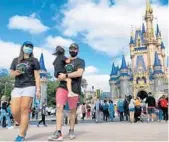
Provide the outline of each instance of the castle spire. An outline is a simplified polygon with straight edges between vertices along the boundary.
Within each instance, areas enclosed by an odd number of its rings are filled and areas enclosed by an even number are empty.
[[[128,44],[134,44],[134,34],[133,27],[132,27],[130,39],[130,43]]]
[[[42,51],[40,58],[40,70],[43,71],[47,71],[45,66],[43,53]]]
[[[146,12],[149,12],[151,8],[150,1],[148,0],[146,0]]]
[[[145,27],[143,22],[142,24],[142,32],[144,35],[145,31]]]
[[[117,73],[114,63],[115,62],[113,62],[111,74],[111,76],[114,75],[118,74]]]
[[[154,67],[161,66],[161,63],[159,57],[158,59],[158,55],[156,51],[155,53],[155,58],[154,63]]]
[[[122,57],[122,62],[120,70],[121,69],[128,69],[126,63],[126,61],[124,55]]]

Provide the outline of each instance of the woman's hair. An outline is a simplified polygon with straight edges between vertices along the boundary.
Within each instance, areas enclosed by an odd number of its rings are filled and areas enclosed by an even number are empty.
[[[65,51],[63,47],[59,46],[57,46],[56,49],[55,53],[53,54],[57,56],[60,55],[64,55],[65,53]]]
[[[33,44],[32,43],[27,41],[28,42],[24,42],[20,49],[20,54],[18,58],[18,63],[22,62],[23,59],[24,61],[24,56],[23,47],[25,46],[33,48]],[[29,56],[32,61],[33,56],[34,58],[33,51]]]

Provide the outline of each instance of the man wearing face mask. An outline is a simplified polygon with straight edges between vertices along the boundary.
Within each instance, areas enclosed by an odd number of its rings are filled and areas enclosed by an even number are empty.
[[[58,88],[56,92],[56,102],[57,106],[56,119],[57,119],[56,124],[56,131],[47,139],[50,140],[61,140],[63,139],[61,129],[62,128],[63,112],[64,104],[65,106],[67,101],[68,102],[70,113],[69,117],[70,121],[69,138],[71,139],[75,138],[74,129],[76,114],[77,104],[79,100],[79,96],[72,97],[68,97],[68,91],[66,86],[66,82],[64,80],[67,78],[71,78],[72,80],[72,91],[77,94],[80,95],[81,93],[81,82],[83,73],[85,68],[85,64],[84,60],[77,57],[79,51],[79,47],[76,43],[72,43],[69,48],[69,52],[71,57],[71,63],[68,64],[64,67],[68,69],[66,70],[71,70],[70,73],[65,74],[61,73],[58,77],[58,78],[60,81],[59,87]]]

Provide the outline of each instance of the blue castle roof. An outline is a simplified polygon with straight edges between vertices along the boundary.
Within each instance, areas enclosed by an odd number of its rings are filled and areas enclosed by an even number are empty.
[[[113,62],[111,74],[110,73],[111,77],[113,75],[117,75],[116,67],[115,66]]]
[[[136,61],[136,70],[137,70],[140,63],[144,71],[146,71],[146,68],[144,60],[143,55],[138,55]]]
[[[47,71],[45,66],[43,53],[41,53],[40,60],[40,70],[45,71]]]
[[[161,36],[161,33],[159,29],[159,25],[157,23],[156,30],[156,37]]]
[[[123,69],[128,69],[127,64],[126,66],[126,61],[124,55],[122,57],[122,62],[120,70]]]
[[[162,71],[160,59],[159,60],[157,52],[155,52],[155,56],[154,67],[154,74],[153,72],[154,76],[156,74],[163,74],[163,71]]]
[[[165,49],[165,47],[163,42],[161,42],[161,49]]]
[[[130,43],[128,44],[134,44],[134,40],[132,36],[130,38]]]
[[[142,33],[145,33],[145,27],[143,22],[142,27]]]
[[[135,44],[139,35],[140,36],[142,44],[143,42],[144,44],[144,36],[141,30],[136,30],[135,35]]]
[[[161,63],[158,57],[158,55],[156,51],[155,53],[155,58],[154,63],[154,67],[159,66],[161,66]]]

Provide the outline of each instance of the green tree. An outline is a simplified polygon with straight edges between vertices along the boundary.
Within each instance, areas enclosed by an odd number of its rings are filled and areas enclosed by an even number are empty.
[[[48,82],[47,93],[47,99],[48,103],[47,101],[49,107],[50,106],[55,106],[56,104],[55,98],[56,92],[56,88],[58,87],[59,83],[59,81],[50,81]]]
[[[0,77],[0,99],[2,95],[5,95],[9,98],[11,94],[11,92],[14,86],[14,80],[11,79],[10,76],[2,76],[4,77]]]

